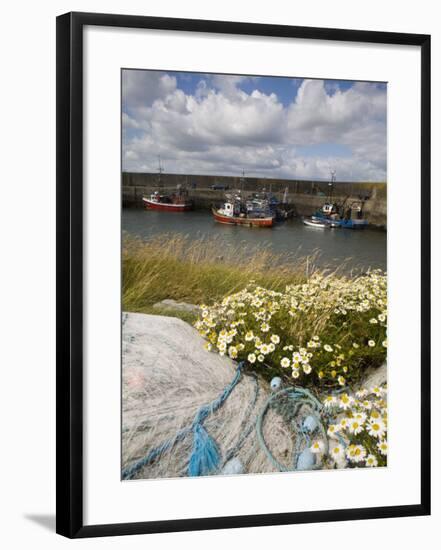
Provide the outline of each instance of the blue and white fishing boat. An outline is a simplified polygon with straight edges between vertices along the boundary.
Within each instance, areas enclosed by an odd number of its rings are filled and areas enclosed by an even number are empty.
[[[332,173],[332,179],[329,184],[329,193],[327,202],[310,218],[310,222],[317,222],[326,224],[325,227],[334,228],[362,229],[366,227],[368,223],[363,214],[364,199],[354,200],[348,205],[346,204],[348,196],[340,205],[333,201],[333,189],[335,181],[335,170]],[[305,224],[307,225],[304,219]]]
[[[346,206],[342,205],[340,208],[334,203],[327,203],[311,217],[312,220],[326,223],[331,227],[336,227],[352,229],[363,229],[369,224],[363,215],[363,201],[357,200]]]

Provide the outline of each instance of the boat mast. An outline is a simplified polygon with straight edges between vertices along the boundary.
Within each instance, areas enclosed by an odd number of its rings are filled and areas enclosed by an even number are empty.
[[[245,177],[245,172],[243,168],[242,173],[242,177],[240,179],[240,189],[243,193],[244,189]]]
[[[162,174],[164,170],[161,164],[161,157],[162,156],[158,155],[158,187],[161,187],[162,181]]]
[[[332,203],[332,201],[334,186],[336,179],[336,170],[331,170],[331,182],[328,183],[329,194],[328,195],[328,201],[331,205]]]

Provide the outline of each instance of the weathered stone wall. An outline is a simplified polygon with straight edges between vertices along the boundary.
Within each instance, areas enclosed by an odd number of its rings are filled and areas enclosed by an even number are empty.
[[[224,191],[210,189],[213,184],[227,185],[231,189],[242,189],[246,191],[259,191],[263,189],[270,190],[281,198],[288,187],[288,204],[300,215],[310,215],[323,204],[328,192],[328,183],[323,181],[289,180],[258,178],[246,178],[222,176],[196,175],[162,174],[160,189],[172,190],[179,184],[187,186],[194,201],[196,208],[210,208],[212,204],[219,203],[224,197]],[[334,187],[334,196],[338,201],[348,197],[348,203],[361,197],[369,197],[365,204],[365,215],[370,223],[379,226],[386,226],[387,210],[387,188],[386,183],[335,182]],[[131,173],[125,172],[122,177],[123,206],[142,206],[142,195],[147,195],[158,188],[158,173]]]

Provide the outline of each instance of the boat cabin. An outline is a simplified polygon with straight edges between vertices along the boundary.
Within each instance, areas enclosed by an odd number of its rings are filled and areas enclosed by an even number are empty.
[[[322,208],[323,213],[327,216],[338,213],[337,207],[335,204],[331,203],[325,203]]]

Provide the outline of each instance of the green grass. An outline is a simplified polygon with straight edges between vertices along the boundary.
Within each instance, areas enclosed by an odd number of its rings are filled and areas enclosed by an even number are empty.
[[[197,304],[205,304],[209,305],[227,295],[243,289],[251,280],[268,289],[283,290],[287,284],[294,284],[304,281],[307,273],[311,274],[315,270],[314,262],[315,256],[301,257],[297,255],[275,254],[266,247],[258,247],[250,251],[245,244],[240,244],[235,247],[227,247],[222,239],[216,238],[193,240],[183,236],[170,234],[159,236],[145,242],[133,239],[126,239],[123,246],[122,263],[122,279],[123,307],[125,311],[152,313],[160,310],[152,311],[151,306],[164,299],[172,299]]]

